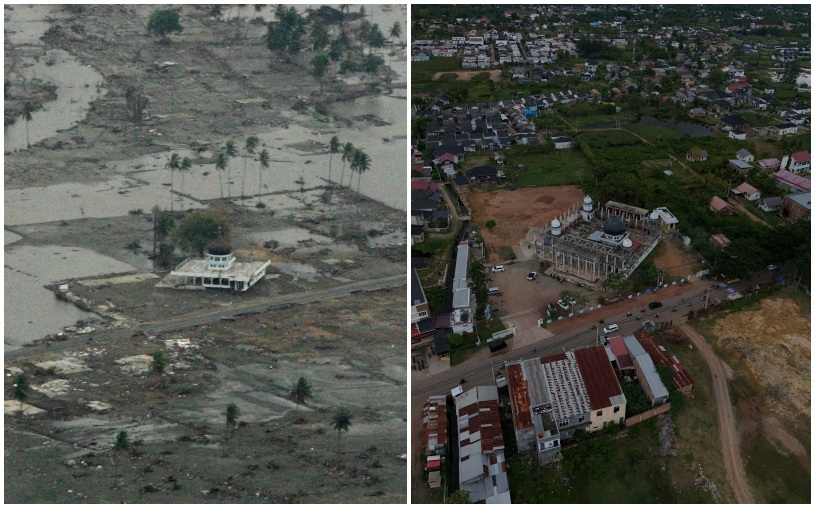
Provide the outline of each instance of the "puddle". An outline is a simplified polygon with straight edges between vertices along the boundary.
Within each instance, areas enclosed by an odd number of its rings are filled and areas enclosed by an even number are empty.
[[[6,346],[18,346],[58,331],[62,328],[73,324],[80,319],[86,319],[95,315],[80,310],[72,304],[58,300],[44,286],[61,279],[134,271],[135,267],[85,249],[60,246],[14,246],[5,248],[4,297],[5,312],[4,329]]]

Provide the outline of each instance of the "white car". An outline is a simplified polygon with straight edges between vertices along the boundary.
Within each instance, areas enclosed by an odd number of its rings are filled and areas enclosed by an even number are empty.
[[[492,268],[492,272],[503,272],[504,270],[504,266],[502,265],[498,265]]]
[[[605,327],[604,326],[603,333],[606,335],[615,332],[619,330],[619,326],[616,324],[611,324]]]
[[[527,277],[527,280],[535,280],[537,276],[537,272],[530,272]]]

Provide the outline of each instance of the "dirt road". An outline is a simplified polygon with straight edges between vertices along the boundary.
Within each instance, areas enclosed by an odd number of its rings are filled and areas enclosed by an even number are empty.
[[[738,432],[732,405],[729,396],[724,364],[716,355],[705,339],[686,323],[678,327],[688,336],[692,343],[698,350],[708,365],[713,376],[713,390],[718,412],[720,436],[725,464],[726,475],[733,489],[737,502],[744,504],[751,504],[756,503],[754,499],[747,481],[742,457],[740,452]]]

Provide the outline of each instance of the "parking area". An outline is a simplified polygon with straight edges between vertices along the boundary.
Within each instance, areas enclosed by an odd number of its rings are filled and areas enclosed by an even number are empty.
[[[533,281],[527,280],[527,275],[531,272],[540,272],[540,263],[536,260],[528,260],[504,265],[504,272],[489,272],[488,277],[487,287],[498,287],[502,294],[489,297],[491,307],[500,311],[502,316],[524,313],[532,310],[536,311],[536,319],[544,315],[539,311],[549,303],[556,303],[561,292],[565,290],[577,290],[577,286],[567,282],[561,282],[544,275],[540,275]],[[558,312],[565,316],[564,311],[557,306]]]

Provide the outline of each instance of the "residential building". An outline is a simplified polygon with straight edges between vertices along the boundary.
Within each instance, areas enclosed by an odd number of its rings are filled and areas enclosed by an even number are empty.
[[[497,175],[498,171],[495,167],[489,166],[480,166],[469,169],[465,173],[468,179],[472,183],[480,183],[493,182],[497,180]]]
[[[754,156],[748,150],[744,149],[740,149],[737,153],[737,159],[745,162],[749,163],[754,161]]]
[[[791,123],[780,124],[776,125],[776,127],[780,136],[797,133],[798,129],[798,125]]]
[[[472,333],[474,329],[473,325],[476,303],[476,299],[470,288],[468,275],[469,265],[469,245],[465,240],[458,245],[456,252],[456,261],[454,269],[453,285],[452,290],[453,295],[451,319],[451,326],[454,333],[461,333],[465,332]]]
[[[759,200],[761,196],[761,192],[746,182],[731,190],[734,195],[740,196],[750,201],[755,201]]]
[[[806,174],[810,173],[811,165],[811,154],[807,151],[800,151],[802,152],[793,153],[790,157],[788,171],[795,174]]]
[[[667,232],[675,229],[679,221],[666,207],[659,207],[654,210],[659,215],[663,230]]]
[[[556,133],[551,136],[551,141],[556,149],[569,149],[573,147],[575,141],[572,137],[566,136]]]
[[[422,423],[423,427],[422,438],[422,445],[426,455],[445,455],[447,442],[447,411],[446,396],[442,395],[438,395],[429,397],[422,409]]]
[[[758,204],[759,208],[766,212],[770,212],[777,211],[780,209],[782,202],[782,197],[770,197],[768,198],[764,198],[759,200]]]
[[[507,473],[507,467],[499,413],[497,388],[493,386],[479,386],[455,396],[458,456],[459,488],[469,493],[470,503],[503,504],[511,503]]]
[[[624,335],[624,341],[635,367],[638,379],[652,406],[657,406],[665,404],[668,400],[669,392],[662,382],[652,359],[641,345],[632,334]]]
[[[735,212],[730,205],[725,201],[717,196],[714,196],[709,203],[709,207],[711,211],[725,215],[731,215]]]
[[[422,320],[430,317],[429,306],[424,291],[415,268],[411,270],[411,323],[416,323]]]
[[[715,247],[723,248],[727,246],[731,243],[724,235],[720,234],[713,234],[710,238],[710,243]]]
[[[769,158],[761,160],[756,163],[756,167],[766,170],[776,170],[780,168],[781,162],[778,158]]]
[[[732,159],[728,161],[728,168],[732,169],[740,174],[745,174],[749,172],[753,167],[752,165],[744,161],[737,159]]]
[[[810,192],[811,181],[803,177],[782,169],[772,174],[773,177],[778,185],[797,192]]]
[[[655,364],[661,364],[670,367],[673,373],[671,383],[676,389],[685,395],[690,395],[693,387],[693,379],[685,368],[676,356],[670,355],[664,347],[658,344],[651,334],[647,332],[642,332],[636,335],[636,339],[648,353]]]
[[[781,208],[778,215],[791,222],[796,222],[801,219],[806,220],[810,220],[811,212],[811,192],[792,194],[783,196]]]

